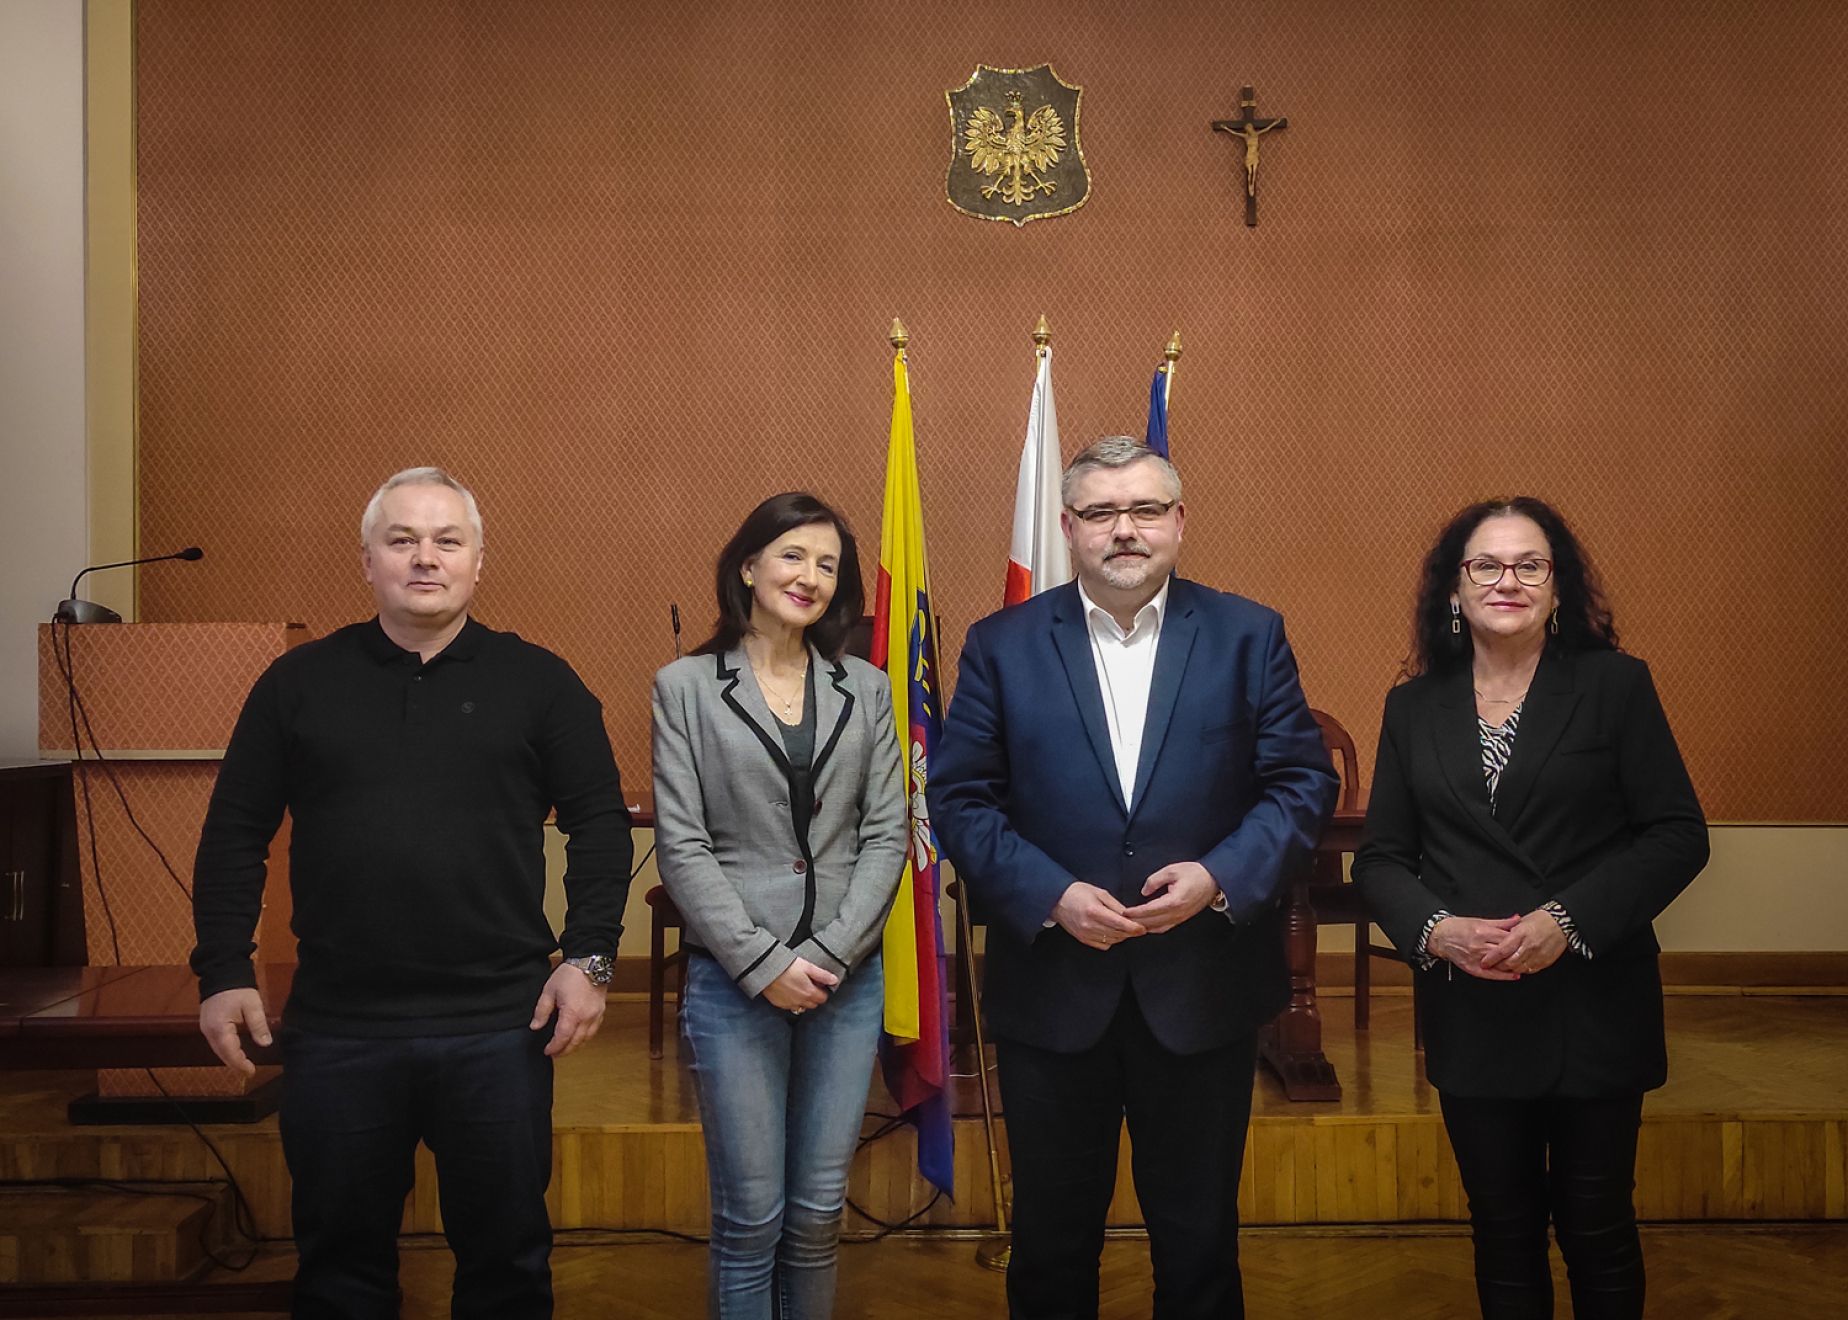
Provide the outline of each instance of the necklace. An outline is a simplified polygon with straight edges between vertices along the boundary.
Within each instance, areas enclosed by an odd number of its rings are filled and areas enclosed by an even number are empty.
[[[782,718],[784,723],[794,723],[794,703],[805,689],[808,664],[805,662],[798,676],[794,694],[786,696],[781,689],[774,685],[756,665],[752,665],[754,675],[764,695],[782,703]]]

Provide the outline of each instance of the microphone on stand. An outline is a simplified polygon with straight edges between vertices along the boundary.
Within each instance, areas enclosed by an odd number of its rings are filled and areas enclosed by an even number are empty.
[[[670,616],[674,640],[675,659],[681,658],[681,620],[677,604],[670,603]]]
[[[68,624],[121,623],[120,615],[107,607],[77,597],[77,587],[83,576],[96,571],[174,560],[193,562],[203,558],[204,551],[195,545],[170,554],[86,567],[73,579],[69,598],[61,602],[54,613],[53,621]]]

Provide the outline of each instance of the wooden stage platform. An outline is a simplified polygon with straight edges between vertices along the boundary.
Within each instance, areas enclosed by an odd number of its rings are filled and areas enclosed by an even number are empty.
[[[1848,1219],[1848,997],[1733,991],[1670,995],[1671,1082],[1649,1098],[1639,1161],[1639,1210],[1649,1221]],[[1326,1048],[1346,1087],[1336,1103],[1292,1103],[1269,1074],[1260,1074],[1243,1188],[1243,1214],[1250,1225],[1371,1224],[1462,1220],[1465,1208],[1435,1102],[1410,1045],[1409,997],[1376,991],[1372,1030],[1356,1037],[1344,999],[1326,1000]],[[705,1231],[707,1218],[703,1154],[691,1082],[672,1042],[661,1062],[648,1060],[644,1004],[617,1001],[597,1042],[558,1067],[553,1218],[560,1229]],[[27,1072],[0,1076],[0,1179],[210,1180],[221,1176],[197,1138],[185,1127],[71,1127],[64,1118],[65,1103],[93,1087],[94,1074]],[[286,1236],[288,1181],[273,1117],[256,1125],[207,1128],[237,1174],[265,1236]],[[915,1214],[931,1201],[930,1189],[915,1176],[910,1131],[903,1128],[861,1150],[849,1197],[866,1214],[891,1223]],[[917,1217],[916,1226],[979,1228],[993,1224],[979,1102],[972,1080],[964,1080],[957,1096],[957,1201],[941,1199]],[[407,1233],[441,1228],[427,1153],[404,1221]],[[1139,1222],[1125,1158],[1111,1221],[1126,1228]],[[868,1101],[870,1134],[890,1105],[876,1084]],[[871,1233],[875,1223],[850,1212],[848,1232]],[[1186,1097],[1176,1097],[1177,1121],[1185,1121]]]

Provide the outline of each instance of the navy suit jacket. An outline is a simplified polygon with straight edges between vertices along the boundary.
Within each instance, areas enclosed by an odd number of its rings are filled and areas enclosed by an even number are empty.
[[[932,764],[927,796],[935,831],[988,930],[984,1011],[995,1036],[1061,1052],[1083,1051],[1101,1038],[1129,985],[1156,1038],[1174,1053],[1195,1053],[1230,1043],[1276,1015],[1288,992],[1278,900],[1292,872],[1316,841],[1336,799],[1338,781],[1305,700],[1280,614],[1248,600],[1177,578],[1171,584],[1156,659],[1132,805],[1126,807],[1107,730],[1101,690],[1077,586],[1069,583],[976,623],[962,651],[957,689]],[[1230,916],[1207,909],[1170,931],[1130,939],[1103,952],[1045,923],[1067,886],[1079,879],[1106,889],[1128,906],[1144,902],[1140,887],[1153,872],[1177,860],[1202,862],[1228,900]]]

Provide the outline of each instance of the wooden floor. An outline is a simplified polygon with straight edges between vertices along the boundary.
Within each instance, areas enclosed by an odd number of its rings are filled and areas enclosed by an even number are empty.
[[[1638,1211],[1649,1221],[1848,1219],[1848,997],[1729,993],[1670,995],[1671,1081],[1648,1099],[1639,1164]],[[1435,1101],[1410,1047],[1409,999],[1379,994],[1371,1033],[1354,1033],[1346,1000],[1326,1001],[1328,1052],[1347,1089],[1339,1103],[1293,1105],[1266,1074],[1259,1078],[1244,1181],[1243,1214],[1250,1225],[1460,1222],[1465,1210]],[[690,1079],[672,1043],[658,1064],[646,1057],[644,1004],[619,1001],[596,1043],[558,1067],[552,1212],[560,1229],[705,1231],[707,1216],[703,1151]],[[221,1176],[195,1137],[184,1128],[72,1128],[63,1106],[93,1082],[79,1073],[0,1076],[0,1178],[212,1179]],[[211,1128],[268,1236],[287,1236],[287,1176],[273,1119],[253,1126]],[[849,1191],[855,1205],[882,1220],[900,1219],[930,1202],[930,1189],[915,1178],[910,1134],[902,1130],[862,1150]],[[939,1200],[917,1222],[934,1227],[980,1227],[994,1222],[977,1092],[967,1079],[957,1094],[957,1200]],[[406,1232],[434,1232],[441,1227],[427,1159],[406,1214]],[[1126,1159],[1111,1222],[1134,1226],[1139,1220]],[[882,1114],[890,1103],[875,1084],[868,1112]],[[850,1213],[849,1232],[873,1232],[870,1219]]]
[[[1298,1320],[1326,1316],[1362,1316],[1369,1320],[1449,1320],[1476,1315],[1468,1238],[1459,1230],[1396,1230],[1391,1236],[1347,1230],[1257,1229],[1245,1233],[1241,1252],[1250,1320]],[[1843,1313],[1843,1292],[1848,1289],[1848,1225],[1803,1228],[1681,1227],[1644,1229],[1650,1317],[1662,1320],[1816,1320]],[[1001,1317],[1005,1312],[1002,1276],[976,1265],[973,1240],[906,1237],[844,1246],[836,1320],[896,1320],[900,1318]],[[694,1320],[704,1312],[705,1249],[691,1244],[620,1242],[580,1233],[565,1236],[553,1257],[558,1320]],[[1130,1237],[1107,1242],[1101,1274],[1101,1320],[1144,1320],[1151,1314],[1152,1286],[1145,1239]],[[439,1320],[447,1316],[451,1262],[440,1240],[411,1239],[402,1255],[403,1320]],[[287,1277],[293,1257],[275,1252],[253,1266],[253,1275]],[[1557,1312],[1569,1315],[1564,1273],[1555,1254]]]

